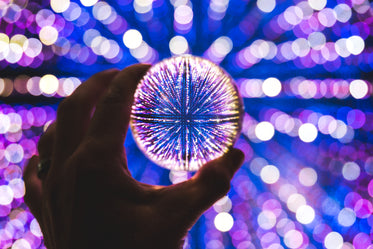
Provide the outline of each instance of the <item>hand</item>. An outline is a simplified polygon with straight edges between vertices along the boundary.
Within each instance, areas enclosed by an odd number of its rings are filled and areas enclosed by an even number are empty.
[[[196,175],[187,181],[171,186],[153,186],[141,183],[132,178],[128,169],[125,151],[123,146],[129,123],[131,107],[136,86],[149,67],[148,65],[138,64],[126,68],[122,71],[110,70],[96,74],[79,86],[71,96],[62,101],[58,109],[56,122],[52,124],[41,138],[38,145],[39,156],[34,156],[29,162],[24,172],[24,179],[26,187],[25,201],[38,221],[43,232],[45,245],[49,248],[57,249],[86,248],[112,248],[144,249],[155,248],[164,249],[181,247],[185,236],[201,214],[229,191],[231,179],[243,161],[243,153],[236,149],[232,149],[222,157],[204,165]],[[37,175],[37,165],[40,160],[51,159],[51,166],[48,172],[39,179]]]

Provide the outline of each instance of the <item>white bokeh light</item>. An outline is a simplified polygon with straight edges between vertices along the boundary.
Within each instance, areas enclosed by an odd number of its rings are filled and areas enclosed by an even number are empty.
[[[289,248],[296,249],[294,248],[298,248],[302,245],[303,241],[303,238],[302,233],[296,230],[289,230],[284,236],[284,241],[285,245]]]
[[[92,6],[98,2],[98,0],[80,0],[80,1],[82,5],[87,7]]]
[[[347,22],[351,17],[352,16],[352,12],[350,7],[346,4],[342,3],[335,6],[334,9],[336,16],[337,20],[343,23]]]
[[[234,222],[233,218],[229,213],[225,212],[221,212],[215,216],[214,223],[216,229],[222,232],[226,232],[230,230],[233,226]]]
[[[229,212],[231,210],[232,206],[232,202],[228,196],[224,196],[224,197],[220,199],[216,202],[214,203],[213,207],[215,211],[219,213],[222,212]]]
[[[357,179],[359,177],[360,173],[360,169],[359,165],[354,162],[348,162],[343,165],[342,172],[344,178],[349,181],[353,181]]]
[[[356,216],[355,211],[349,208],[344,208],[339,212],[338,217],[338,222],[341,226],[348,227],[352,226],[355,222],[356,220]]]
[[[1,185],[0,188],[0,205],[6,205],[10,204],[13,200],[14,194],[11,188],[7,185]]]
[[[138,30],[132,29],[130,29],[126,31],[123,36],[123,41],[124,45],[130,49],[134,49],[139,48],[142,43],[143,39],[141,34]]]
[[[271,77],[263,81],[262,88],[264,94],[270,97],[274,97],[278,95],[281,91],[282,87],[281,83],[277,78]]]
[[[324,246],[328,249],[338,249],[342,247],[343,245],[343,237],[337,232],[331,232],[327,234],[324,240]]]
[[[303,168],[299,173],[298,177],[299,181],[303,186],[307,186],[308,187],[312,186],[316,183],[318,176],[317,178],[317,173],[314,169],[310,168]]]
[[[358,55],[364,50],[365,44],[363,39],[359,36],[352,36],[348,38],[346,42],[346,46],[349,52],[354,55]]]
[[[308,37],[308,41],[310,45],[313,49],[318,50],[322,49],[325,45],[326,41],[326,39],[325,35],[321,32],[312,32]]]
[[[260,172],[260,176],[262,180],[262,181],[268,184],[273,184],[277,182],[279,180],[280,176],[280,172],[276,166],[272,165],[268,165],[264,167],[263,167]]]
[[[326,6],[327,0],[308,0],[309,5],[315,10],[321,10]]]
[[[314,220],[315,216],[315,212],[313,208],[311,206],[307,205],[303,205],[298,208],[296,212],[296,218],[300,223],[305,224],[309,224]]]
[[[312,142],[316,139],[318,134],[318,130],[317,130],[316,126],[310,123],[305,123],[300,126],[299,129],[298,134],[299,132],[299,137],[302,141],[307,143]]]
[[[274,128],[272,124],[266,121],[265,121],[258,123],[255,128],[255,134],[258,139],[262,141],[269,141],[273,137],[275,132]]]
[[[221,36],[212,43],[211,47],[211,51],[216,57],[223,58],[231,51],[233,47],[233,43],[229,37],[225,36]]]
[[[59,84],[59,82],[55,75],[48,74],[41,77],[39,84],[40,89],[43,93],[48,94],[48,95],[53,94],[57,91]]]
[[[341,38],[335,42],[335,50],[337,53],[339,55],[344,58],[345,58],[351,55],[351,54],[347,48],[347,39],[345,38]]]
[[[30,232],[33,234],[38,237],[42,237],[43,235],[41,231],[40,225],[39,225],[38,221],[34,218],[30,223]]]
[[[176,8],[174,14],[174,20],[178,23],[184,25],[186,25],[193,21],[193,11],[190,6],[185,5],[181,5]]]
[[[189,48],[187,40],[182,36],[175,36],[170,40],[169,45],[169,47],[172,54],[179,55],[186,53],[187,53]]]
[[[274,0],[257,0],[257,4],[256,2],[258,8],[263,12],[268,13],[273,11],[276,6],[276,1]]]
[[[70,5],[70,0],[51,0],[50,3],[51,7],[56,13],[60,13],[66,11]]]
[[[25,239],[19,239],[15,241],[12,246],[11,249],[30,249],[32,248],[29,242]]]
[[[276,225],[276,216],[273,212],[266,210],[264,210],[258,215],[257,220],[259,226],[263,229],[268,230],[272,228]]]
[[[368,93],[368,86],[366,82],[362,80],[358,79],[351,81],[351,82],[349,86],[349,90],[351,95],[356,99],[361,99],[365,97]]]
[[[286,202],[288,209],[293,212],[296,213],[299,207],[306,205],[306,200],[304,196],[300,194],[296,193],[294,193],[289,196]]]
[[[58,36],[58,32],[55,27],[49,26],[44,26],[40,31],[39,33],[39,37],[42,43],[46,45],[50,45],[54,44],[57,40]]]

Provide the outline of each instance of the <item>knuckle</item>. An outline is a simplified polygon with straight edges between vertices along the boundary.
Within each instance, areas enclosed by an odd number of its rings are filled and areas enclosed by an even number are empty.
[[[62,101],[59,105],[57,111],[57,117],[59,117],[63,116],[72,111],[78,106],[78,102],[74,96],[70,96]]]
[[[92,172],[96,171],[96,164],[100,163],[100,161],[96,155],[101,155],[103,152],[103,147],[101,143],[94,138],[93,138],[85,140],[78,149],[76,153],[71,157],[68,163],[69,163],[69,167],[70,167],[74,168],[70,170],[75,170],[76,174],[80,177],[81,177],[88,174],[88,172]]]

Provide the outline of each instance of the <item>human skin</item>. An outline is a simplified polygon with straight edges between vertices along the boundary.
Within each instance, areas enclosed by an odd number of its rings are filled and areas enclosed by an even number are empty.
[[[184,182],[169,186],[153,186],[136,181],[131,175],[128,169],[125,149],[123,145],[128,128],[133,97],[137,85],[150,66],[143,64],[136,64],[120,71],[115,69],[103,71],[94,75],[76,89],[72,95],[63,100],[58,108],[56,120],[41,137],[38,146],[39,155],[31,158],[24,171],[24,178],[26,189],[24,200],[38,221],[43,233],[45,246],[50,249],[118,248],[139,249],[157,248],[162,249],[174,249],[182,247],[184,238],[189,230],[205,210],[228,192],[231,179],[242,163],[244,155],[240,150],[232,148],[221,157],[204,165],[192,178]],[[48,172],[38,177],[37,168],[39,160],[51,159],[51,166]]]

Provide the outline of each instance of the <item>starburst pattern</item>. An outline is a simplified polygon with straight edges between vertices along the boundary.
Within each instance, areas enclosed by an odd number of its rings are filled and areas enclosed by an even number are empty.
[[[216,65],[207,60],[198,57],[188,56],[180,56],[167,59],[155,65],[142,80],[135,94],[135,100],[132,110],[131,125],[134,136],[139,146],[148,157],[159,165],[171,169],[196,171],[203,164],[222,155],[234,142],[240,130],[240,123],[242,111],[242,103],[232,79],[221,69]]]

